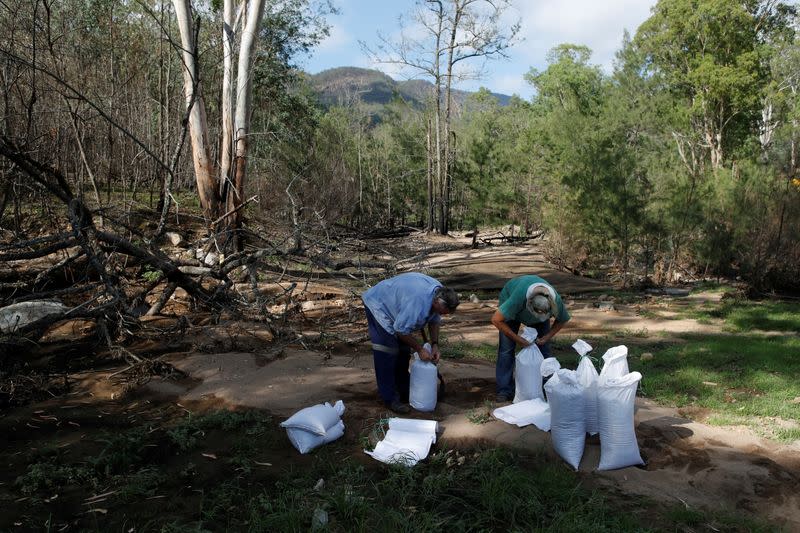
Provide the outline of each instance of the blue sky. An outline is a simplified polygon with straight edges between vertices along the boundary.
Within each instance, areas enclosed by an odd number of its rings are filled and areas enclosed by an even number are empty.
[[[552,47],[565,42],[587,45],[593,50],[592,62],[610,73],[614,54],[620,47],[624,29],[634,33],[640,24],[647,19],[656,0],[513,0],[513,8],[508,14],[508,20],[520,19],[522,24],[521,34],[524,40],[509,51],[510,59],[490,61],[485,67],[486,74],[483,79],[459,84],[458,88],[472,91],[484,86],[495,92],[531,97],[533,90],[522,78],[532,67],[543,71],[546,67],[546,54]],[[389,37],[399,32],[398,17],[402,14],[407,14],[414,8],[415,0],[333,0],[341,14],[329,17],[331,34],[300,66],[312,73],[339,66],[355,66],[382,70],[396,79],[407,79],[414,76],[388,65],[375,64],[360,50],[359,41],[372,45],[378,42],[378,31]]]

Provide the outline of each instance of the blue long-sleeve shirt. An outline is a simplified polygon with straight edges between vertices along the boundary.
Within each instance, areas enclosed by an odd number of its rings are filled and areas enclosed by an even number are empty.
[[[439,323],[441,319],[439,314],[431,311],[434,295],[437,289],[442,286],[435,278],[419,273],[405,273],[380,282],[362,294],[362,300],[380,326],[390,334],[407,334],[421,329],[428,323]]]

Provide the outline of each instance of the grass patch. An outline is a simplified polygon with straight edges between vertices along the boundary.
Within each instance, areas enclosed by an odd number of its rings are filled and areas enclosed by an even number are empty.
[[[767,301],[761,302],[734,298],[725,300],[717,304],[706,304],[700,307],[687,309],[684,313],[687,318],[692,318],[702,323],[709,323],[715,320],[723,319],[725,331],[737,333],[746,333],[753,330],[793,332],[800,331],[800,304],[791,302]]]
[[[630,359],[631,370],[640,370],[644,376],[640,386],[645,395],[659,402],[680,407],[692,405],[710,409],[723,416],[748,417],[778,417],[788,420],[800,421],[800,405],[791,401],[800,395],[800,337],[708,335],[686,335],[686,343],[666,347],[659,350],[649,349],[655,353],[654,360],[642,361],[635,358]]]
[[[432,454],[429,460],[412,468],[388,466],[373,470],[351,461],[337,462],[318,460],[310,471],[295,473],[276,485],[276,490],[250,495],[232,513],[242,512],[237,520],[247,519],[253,531],[282,531],[309,530],[314,512],[325,511],[329,520],[328,529],[334,531],[440,531],[444,529],[456,531],[514,531],[531,530],[554,531],[586,530],[609,531],[642,531],[630,513],[613,512],[613,505],[601,495],[581,488],[574,475],[559,465],[549,464],[543,457],[525,458],[503,449],[481,449],[468,451],[444,450]],[[325,479],[324,489],[314,491],[315,479]]]
[[[485,401],[483,405],[469,410],[466,414],[467,419],[472,423],[477,425],[481,425],[486,423],[492,419],[491,412],[493,410],[493,406],[491,402]]]
[[[461,341],[451,341],[446,337],[441,339],[441,349],[442,357],[446,359],[479,359],[494,362],[497,357],[497,345],[488,343],[472,344]]]

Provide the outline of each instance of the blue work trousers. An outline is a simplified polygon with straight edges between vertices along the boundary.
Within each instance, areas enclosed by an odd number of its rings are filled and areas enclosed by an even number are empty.
[[[512,398],[515,392],[514,372],[515,362],[515,349],[516,343],[512,338],[508,337],[503,333],[499,331],[499,337],[498,352],[496,366],[496,393]],[[541,337],[547,334],[551,328],[550,320],[532,325],[537,331],[537,336]],[[505,322],[511,329],[514,333],[518,333],[521,325],[519,321],[510,320]],[[550,341],[544,345],[538,347],[545,358],[550,357]]]
[[[383,329],[377,322],[369,309],[365,307],[367,318],[368,330],[372,344],[375,371],[379,394],[388,407],[397,401],[407,403],[409,399],[410,375],[409,376],[410,347],[402,342],[394,335]]]

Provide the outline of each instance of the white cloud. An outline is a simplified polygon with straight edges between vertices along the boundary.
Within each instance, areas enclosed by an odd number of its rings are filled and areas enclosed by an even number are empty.
[[[521,95],[526,95],[531,92],[530,87],[524,79],[522,74],[507,74],[503,75],[489,76],[480,84],[490,87],[493,92],[510,95],[516,94]]]
[[[331,30],[329,36],[324,39],[316,48],[316,53],[334,53],[343,50],[352,45],[354,38],[346,28],[340,20],[331,25]]]
[[[522,32],[525,42],[518,47],[519,57],[526,59],[534,66],[543,69],[546,65],[545,58],[548,51],[559,44],[566,42],[588,46],[593,51],[592,62],[610,70],[615,52],[620,48],[624,29],[633,34],[641,23],[649,17],[651,7],[656,4],[655,0],[519,0],[517,5],[522,21]]]

